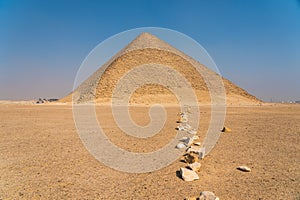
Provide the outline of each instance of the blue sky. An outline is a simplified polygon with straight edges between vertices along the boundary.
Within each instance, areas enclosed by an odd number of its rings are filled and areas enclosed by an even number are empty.
[[[208,52],[216,63],[222,75],[259,98],[267,101],[300,100],[300,0],[244,0],[194,1],[190,0],[180,1],[139,0],[135,1],[90,1],[52,0],[46,1],[0,0],[0,99],[34,99],[39,97],[52,98],[59,98],[69,93],[72,89],[75,76],[83,60],[96,45],[113,35],[129,29],[141,27],[162,27],[172,29],[183,33],[191,37],[201,44]]]

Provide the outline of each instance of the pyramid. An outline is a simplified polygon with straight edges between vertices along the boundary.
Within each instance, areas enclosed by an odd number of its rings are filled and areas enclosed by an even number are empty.
[[[112,97],[113,92],[120,79],[129,71],[136,67],[150,63],[157,63],[172,68],[181,74],[191,85],[197,97],[198,103],[209,103],[211,100],[210,94],[206,82],[202,76],[203,74],[207,77],[220,77],[225,87],[227,104],[259,104],[261,101],[243,89],[235,85],[228,80],[220,76],[189,56],[155,36],[149,33],[142,33],[115,55],[95,72],[75,90],[64,98],[60,99],[60,102],[72,102],[72,95],[74,103],[82,103],[94,101],[99,103],[110,102]],[[159,85],[153,84],[149,84],[141,87],[134,91],[130,100],[131,103],[172,103],[176,102],[176,98],[169,89]],[[194,66],[197,66],[201,73],[196,70]]]

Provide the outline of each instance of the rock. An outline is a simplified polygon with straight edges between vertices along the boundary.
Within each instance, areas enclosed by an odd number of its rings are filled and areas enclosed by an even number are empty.
[[[185,142],[188,138],[189,137],[182,137],[180,141]]]
[[[192,170],[196,172],[198,172],[200,170],[201,166],[202,165],[198,162],[195,162],[188,165],[188,167]]]
[[[193,129],[191,130],[186,131],[190,134],[194,134],[193,135],[197,134],[197,131]]]
[[[245,166],[238,166],[237,169],[244,172],[251,172],[251,169],[249,167]]]
[[[181,112],[176,115],[181,116],[185,115],[185,112]]]
[[[184,156],[184,159],[186,163],[190,164],[198,161],[198,157],[192,154],[188,154]]]
[[[184,125],[180,124],[182,125],[177,126],[176,129],[180,131],[186,131],[191,130],[192,127],[188,124]]]
[[[189,121],[188,120],[187,114],[183,112],[184,113],[179,113],[179,118],[178,122],[181,123]]]
[[[187,124],[184,126],[184,130],[190,130],[192,127],[188,124]]]
[[[180,112],[178,115],[181,117],[187,117],[187,116],[186,112]]]
[[[186,145],[187,146],[193,145],[192,144],[194,140],[193,138],[187,138],[184,142]]]
[[[190,146],[187,150],[188,153],[194,153],[199,154],[201,151],[201,147],[199,146]]]
[[[194,141],[195,140],[199,139],[199,136],[195,135],[193,137]]]
[[[186,145],[182,143],[178,143],[180,144],[177,144],[176,148],[180,149],[185,148],[186,148]]]
[[[215,196],[216,195],[212,192],[208,191],[204,191],[200,193],[200,195],[199,200],[219,200],[219,198]]]
[[[178,121],[179,123],[183,123],[188,121],[187,118],[180,117]]]
[[[194,196],[192,197],[187,197],[183,200],[199,200],[199,196]]]
[[[200,150],[199,154],[199,158],[200,160],[204,159],[205,155],[205,147],[202,147]]]
[[[189,181],[198,180],[199,178],[199,177],[196,172],[193,171],[186,168],[180,168],[180,172],[181,176],[184,181]]]
[[[199,142],[194,142],[194,145],[199,146],[202,144]]]
[[[184,126],[180,125],[175,128],[180,131],[184,131],[185,130]]]
[[[220,131],[225,132],[231,132],[231,129],[225,126],[224,126],[222,130]]]
[[[218,200],[220,199],[216,196],[215,195],[215,194],[209,191],[203,191],[205,192],[201,192],[200,195],[201,196],[188,197],[184,199],[186,200]]]

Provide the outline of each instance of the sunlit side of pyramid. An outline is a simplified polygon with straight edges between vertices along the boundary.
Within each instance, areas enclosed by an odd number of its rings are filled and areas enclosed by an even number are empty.
[[[114,88],[122,76],[132,69],[143,64],[156,63],[170,67],[174,69],[184,76],[188,80],[196,94],[199,103],[208,104],[210,103],[210,94],[203,78],[193,66],[198,65],[202,73],[210,77],[215,77],[216,73],[206,67],[197,61],[158,38],[148,33],[143,33],[114,56],[85,81],[72,93],[59,100],[62,102],[72,102],[72,94],[73,96],[73,100],[77,103],[82,103],[94,101],[99,103],[110,102]],[[153,84],[149,84],[139,88],[132,94],[130,101],[132,103],[176,103],[177,101],[175,96],[167,88]],[[261,101],[241,88],[235,85],[226,79],[222,78],[226,92],[226,100],[228,105],[259,104]]]

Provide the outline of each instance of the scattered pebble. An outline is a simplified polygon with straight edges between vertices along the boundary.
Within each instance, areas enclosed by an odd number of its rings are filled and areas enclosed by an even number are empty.
[[[188,121],[187,114],[184,112],[180,113],[179,114],[179,118],[178,122],[181,123],[185,123],[185,125],[181,124],[175,128],[180,131],[187,131],[188,134],[192,134],[194,136],[190,137],[183,137],[180,141],[182,142],[177,144],[176,148],[181,149],[188,147],[186,150],[189,153],[184,156],[184,161],[188,164],[187,168],[180,168],[180,174],[181,178],[185,181],[192,181],[200,179],[198,175],[199,174],[195,173],[199,171],[201,167],[201,163],[198,162],[199,159],[203,159],[205,155],[205,149],[204,147],[200,148],[201,144],[200,142],[194,142],[194,140],[199,140],[199,136],[195,135],[197,134],[197,130],[193,129],[192,128],[187,122]],[[188,197],[184,199],[186,200],[219,200],[219,198],[215,196],[215,194],[209,191],[204,191],[200,193],[200,196]],[[251,169],[245,166],[239,166],[238,169],[244,171],[251,171]],[[232,130],[231,129],[227,127],[223,127],[222,132],[229,132]],[[190,106],[188,112],[189,113],[191,113]],[[192,146],[190,145],[195,144]]]
[[[193,171],[186,168],[180,168],[180,174],[183,180],[186,181],[191,181],[198,180],[199,178],[199,177],[196,172]]]
[[[186,131],[190,134],[191,134],[195,135],[197,132],[197,131],[193,129],[191,130]]]
[[[182,143],[178,143],[180,144],[177,144],[176,148],[180,149],[185,148],[186,148],[186,145]]]
[[[194,141],[195,140],[199,139],[199,136],[195,135],[193,137]]]
[[[184,142],[187,146],[191,146],[193,143],[194,139],[192,138],[187,138]]]
[[[199,146],[190,146],[187,150],[188,153],[194,153],[199,154],[201,151],[201,147]]]
[[[245,166],[238,166],[237,169],[244,172],[251,172],[251,169],[249,167]]]
[[[192,127],[188,124],[187,123],[184,127],[185,130],[190,130]]]
[[[199,142],[194,142],[194,145],[199,146],[202,144]]]
[[[183,138],[179,141],[185,142],[188,138],[189,137],[181,137]]]
[[[212,192],[208,191],[204,191],[200,193],[200,195],[199,200],[219,200],[219,198]]]
[[[188,165],[188,167],[192,170],[196,172],[198,172],[200,170],[201,166],[202,165],[198,162],[195,162]]]
[[[187,120],[183,118],[179,118],[178,123],[182,123],[187,122]]]
[[[225,132],[231,132],[231,129],[225,126],[224,126],[222,130],[220,131]]]
[[[185,198],[185,200],[218,200],[220,199],[216,196],[215,195],[213,192],[207,191],[203,191],[205,192],[201,192],[200,195],[201,196],[197,196],[189,197]]]
[[[180,125],[175,128],[180,131],[184,131],[184,126]]]
[[[188,154],[184,156],[184,159],[186,163],[190,164],[198,161],[198,157],[192,154]]]
[[[199,154],[199,158],[200,160],[204,159],[205,155],[205,147],[202,147],[200,150]]]
[[[195,196],[193,197],[187,197],[183,200],[199,200],[199,196]]]
[[[183,125],[182,124],[176,127],[176,129],[180,131],[188,131],[192,129],[192,128],[189,124]]]
[[[184,112],[182,112],[177,115],[179,115],[179,119],[178,122],[180,123],[184,123],[188,121],[188,118],[186,113]]]

